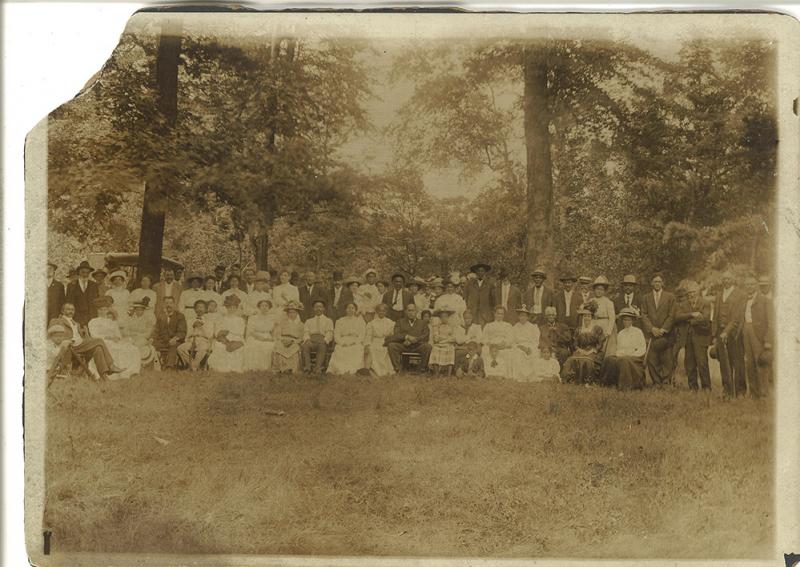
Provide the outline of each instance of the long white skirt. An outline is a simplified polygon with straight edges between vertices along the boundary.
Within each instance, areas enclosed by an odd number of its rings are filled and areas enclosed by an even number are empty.
[[[244,353],[245,347],[242,347],[232,352],[228,352],[224,343],[215,340],[213,344],[212,351],[209,356],[208,363],[210,370],[225,372],[243,372]]]
[[[511,378],[522,381],[526,381],[533,380],[537,370],[537,366],[540,358],[537,347],[529,343],[524,345],[531,349],[531,353],[527,354],[515,345],[510,349],[511,371]]]
[[[512,360],[512,356],[510,352],[510,348],[501,349],[498,353],[496,366],[491,365],[490,345],[483,345],[481,354],[484,364],[484,370],[487,377],[495,376],[498,377],[511,378],[512,368],[511,370]]]
[[[272,366],[273,353],[275,344],[274,341],[263,341],[250,337],[246,339],[243,349],[244,353],[244,370],[271,370]]]
[[[383,338],[371,341],[369,352],[366,363],[367,368],[371,369],[377,376],[386,376],[394,374],[395,372],[388,354],[388,350],[384,343]]]
[[[330,374],[352,374],[364,367],[364,349],[363,344],[357,343],[357,344],[346,346],[340,345],[336,345],[330,360],[327,371]]]
[[[127,379],[141,372],[141,354],[138,347],[126,340],[120,341],[104,340],[116,366],[126,369],[122,372],[108,375],[109,380]],[[90,364],[90,369],[97,373],[97,371],[93,360]]]

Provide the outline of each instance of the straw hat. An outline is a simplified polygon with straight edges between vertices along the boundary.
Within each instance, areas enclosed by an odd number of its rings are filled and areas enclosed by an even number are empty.
[[[344,279],[344,285],[347,286],[351,285],[352,283],[356,283],[361,284],[361,279],[357,276],[353,275]]]
[[[226,307],[233,306],[238,306],[241,302],[240,298],[235,294],[232,293],[226,296],[222,305]]]
[[[623,277],[622,283],[625,284],[631,284],[638,285],[638,283],[635,275],[631,274],[628,274]]]
[[[627,306],[622,308],[617,316],[618,318],[629,317],[636,319],[640,317],[638,310]]]
[[[543,267],[539,266],[536,269],[531,272],[531,276],[540,276],[544,278],[547,276],[546,272]]]
[[[586,276],[580,276],[578,279],[578,283],[582,284],[583,285],[588,285],[592,283],[592,279],[590,277]]]
[[[261,281],[269,282],[271,281],[271,277],[268,271],[261,270],[256,273],[255,280],[256,282]]]
[[[109,278],[112,283],[115,278],[122,278],[124,282],[127,278],[127,276],[125,272],[121,270],[117,270],[111,273]]]
[[[303,310],[304,308],[302,303],[295,301],[290,301],[284,308],[285,313],[286,312],[293,311],[299,312]]]
[[[605,286],[603,287],[608,288],[610,284],[608,279],[605,276],[601,275],[596,278],[592,284],[593,289],[594,288],[600,286]]]

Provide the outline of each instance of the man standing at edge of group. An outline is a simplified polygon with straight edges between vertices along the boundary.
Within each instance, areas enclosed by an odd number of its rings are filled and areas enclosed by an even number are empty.
[[[491,270],[491,266],[485,263],[479,263],[470,267],[470,271],[475,273],[476,277],[468,282],[464,291],[467,310],[472,312],[474,322],[482,326],[490,322],[494,321],[494,295],[492,291],[493,286],[491,280],[486,276]]]
[[[744,357],[743,346],[738,333],[736,317],[740,303],[744,303],[745,299],[743,292],[735,285],[735,280],[731,272],[725,272],[722,277],[722,288],[718,293],[716,298],[712,323],[712,333],[719,363],[725,396],[744,395],[746,392],[746,381],[744,373]]]
[[[544,321],[544,311],[546,307],[555,306],[555,294],[552,289],[545,286],[544,283],[547,276],[543,267],[537,267],[531,274],[532,284],[523,295],[523,303],[528,306],[531,314],[531,323],[538,325]]]
[[[673,329],[675,306],[675,298],[673,294],[663,289],[663,277],[657,272],[651,279],[651,292],[645,296],[642,311],[643,327],[646,334],[651,340],[646,362],[651,379],[654,385],[664,385],[670,383],[673,375]]]
[[[82,261],[77,268],[78,277],[77,281],[68,285],[66,290],[65,299],[65,303],[69,303],[73,305],[75,311],[74,320],[84,328],[90,320],[96,317],[97,312],[94,301],[99,295],[98,287],[96,283],[89,278],[92,271],[90,264],[86,261]]]
[[[744,282],[745,297],[739,305],[737,316],[737,324],[740,328],[741,342],[743,346],[745,374],[750,396],[754,398],[762,397],[768,382],[767,364],[759,364],[759,359],[764,351],[772,349],[772,302],[758,290],[758,283],[755,277],[749,275]]]
[[[407,304],[403,315],[395,324],[394,334],[386,338],[385,342],[391,362],[396,372],[401,372],[401,353],[406,352],[420,353],[421,358],[419,369],[424,372],[427,368],[432,347],[429,341],[430,337],[430,329],[428,323],[417,317],[416,306],[412,301]]]
[[[578,323],[578,317],[577,312],[583,302],[583,298],[579,291],[574,290],[574,286],[578,279],[574,274],[566,273],[559,278],[563,288],[555,294],[555,305],[557,316],[557,322],[563,324],[570,329],[574,331]]]
[[[506,309],[507,317],[512,319],[510,323],[514,324],[516,321],[516,311],[522,306],[522,293],[518,286],[512,284],[510,280],[507,268],[500,268],[498,275],[498,280],[493,289],[493,306],[501,305]]]
[[[692,280],[684,284],[686,299],[676,303],[676,313],[675,318],[676,324],[686,322],[684,347],[685,349],[684,366],[687,376],[689,388],[695,391],[699,388],[710,391],[711,387],[708,357],[708,348],[710,343],[711,325],[711,306],[700,294],[699,285]]]
[[[58,267],[53,263],[48,261],[47,268],[47,320],[48,322],[58,317],[61,313],[61,308],[65,301],[65,287],[61,282],[55,279],[55,273]]]
[[[332,284],[328,293],[330,301],[329,310],[329,318],[335,323],[336,320],[344,316],[347,304],[353,301],[352,294],[348,288],[343,285],[343,273],[340,271],[334,271],[332,274]]]
[[[405,276],[400,273],[394,273],[391,278],[393,287],[384,294],[382,302],[388,306],[387,314],[392,320],[396,322],[402,319],[408,305],[414,303],[414,299],[410,291],[405,288]]]

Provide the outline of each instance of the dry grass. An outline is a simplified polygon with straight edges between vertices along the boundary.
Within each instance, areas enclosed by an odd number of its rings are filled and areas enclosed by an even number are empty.
[[[756,557],[770,554],[774,524],[772,467],[773,425],[772,404],[747,400],[727,402],[683,391],[618,392],[604,389],[497,381],[432,380],[408,375],[398,379],[332,378],[324,383],[281,376],[167,373],[106,385],[57,382],[49,390],[46,524],[53,532],[53,550],[219,553],[614,557]],[[286,416],[269,415],[268,409],[284,409]]]

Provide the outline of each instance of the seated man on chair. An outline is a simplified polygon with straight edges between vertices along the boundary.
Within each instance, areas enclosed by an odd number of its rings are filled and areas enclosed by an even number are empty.
[[[175,368],[177,363],[177,347],[184,342],[187,333],[186,320],[183,314],[177,311],[174,297],[167,296],[162,299],[162,312],[158,314],[152,338],[154,346],[161,356],[163,368]]]
[[[193,316],[187,323],[186,340],[177,347],[177,353],[181,360],[193,371],[198,370],[200,365],[205,358],[209,351],[213,334],[214,326],[212,322],[206,321],[205,316],[207,305],[204,300],[199,299],[193,304],[194,312]]]
[[[427,368],[432,347],[429,341],[430,331],[428,323],[421,319],[417,319],[417,312],[416,305],[412,302],[405,305],[404,316],[397,320],[395,324],[394,334],[386,338],[385,342],[391,362],[396,372],[401,371],[401,355],[407,352],[420,354],[420,360],[419,369],[424,372]]]
[[[304,339],[302,345],[302,361],[304,372],[309,373],[322,374],[326,357],[334,337],[334,325],[332,320],[324,314],[326,309],[325,301],[321,299],[316,299],[313,304],[312,313],[306,320],[304,324]],[[312,353],[316,353],[312,370]]]
[[[59,326],[64,328],[64,340],[68,340],[72,354],[86,361],[94,360],[97,370],[97,374],[92,374],[93,379],[107,379],[109,374],[119,373],[124,370],[114,364],[113,358],[103,340],[88,337],[85,330],[74,320],[75,308],[72,303],[63,303],[60,317],[50,321],[48,328]]]

